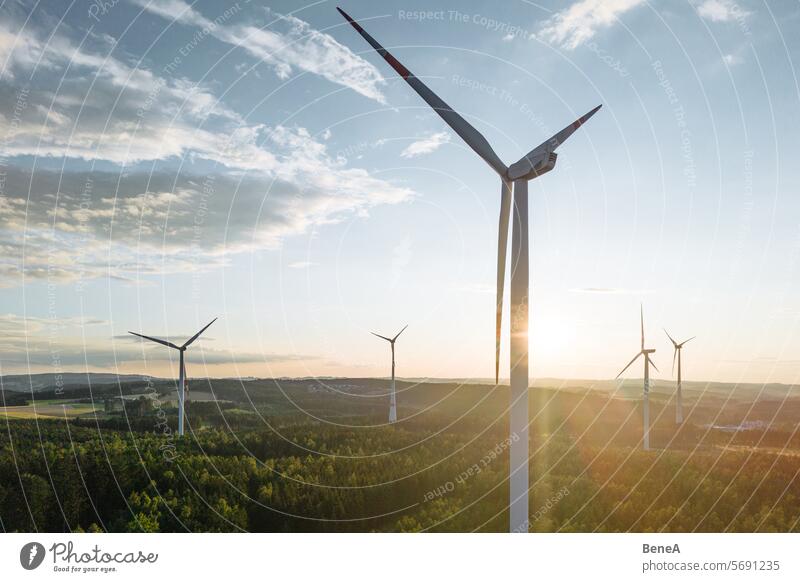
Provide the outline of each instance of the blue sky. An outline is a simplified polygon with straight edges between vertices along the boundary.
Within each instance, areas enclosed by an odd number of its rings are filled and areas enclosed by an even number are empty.
[[[400,376],[489,377],[493,373],[494,280],[499,189],[494,175],[339,16],[333,3],[204,2],[121,0],[114,2],[5,2],[0,21],[0,113],[3,182],[0,186],[0,355],[3,372],[99,370],[169,374],[177,367],[172,353],[124,338],[128,329],[166,337],[189,336],[216,315],[221,317],[190,355],[190,375],[386,375],[387,347],[367,332],[392,334],[409,323],[397,353]],[[679,337],[699,336],[684,353],[687,378],[732,381],[795,381],[800,364],[800,272],[800,205],[797,201],[800,103],[796,70],[800,5],[715,0],[666,2],[578,0],[573,2],[346,2],[342,7],[485,136],[508,164],[599,103],[604,108],[560,149],[556,170],[531,183],[533,377],[612,378],[638,348],[638,303],[644,303],[648,342],[666,379],[672,354],[662,327]]]

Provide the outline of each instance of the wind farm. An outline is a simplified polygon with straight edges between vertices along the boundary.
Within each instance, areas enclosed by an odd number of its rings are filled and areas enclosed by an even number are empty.
[[[575,0],[553,7],[468,1],[456,9],[409,10],[402,4],[318,3],[291,11],[255,0],[222,11],[210,1],[129,2],[77,14],[72,6],[1,6],[0,172],[0,504],[0,531],[17,533],[338,532],[637,533],[800,533],[800,325],[798,229],[800,214],[788,168],[800,145],[778,119],[796,119],[791,57],[800,42],[788,29],[796,11],[706,0],[671,7]]]

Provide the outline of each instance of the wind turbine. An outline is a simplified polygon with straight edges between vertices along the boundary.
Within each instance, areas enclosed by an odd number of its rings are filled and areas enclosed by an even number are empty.
[[[677,366],[678,370],[677,377],[676,415],[676,424],[680,424],[683,422],[682,399],[682,381],[681,358],[681,351],[684,345],[696,337],[694,336],[679,343],[675,341],[665,329],[664,330],[674,347],[673,362],[673,374],[675,367],[675,361],[677,356]]]
[[[338,6],[338,11],[356,30],[445,122],[477,154],[498,174],[501,180],[501,201],[498,240],[495,362],[496,382],[499,383],[499,362],[503,297],[509,224],[512,206],[512,182],[513,186],[513,206],[510,298],[511,336],[510,349],[511,392],[510,415],[510,507],[510,532],[528,532],[528,511],[529,477],[528,471],[529,451],[528,367],[529,249],[528,182],[554,168],[557,156],[555,150],[602,106],[596,107],[532,150],[517,162],[507,167],[480,133],[415,76]]]
[[[178,403],[178,432],[179,436],[184,436],[184,420],[185,398],[186,376],[184,352],[207,328],[218,319],[214,319],[193,336],[180,346],[168,341],[128,331],[131,334],[159,344],[179,350],[179,374]]]
[[[643,309],[640,305],[641,339],[641,350],[622,370],[617,376],[618,379],[640,356],[644,356],[643,402],[643,450],[649,450],[649,390],[650,386],[649,373],[649,366],[652,365],[658,372],[658,370],[649,356],[657,350],[653,349],[645,349],[643,318]]]
[[[391,372],[391,390],[390,399],[389,422],[393,423],[397,421],[396,391],[395,378],[395,343],[398,338],[408,326],[407,324],[401,331],[392,338],[389,338],[371,331],[372,334],[389,342],[391,346],[392,363]]]

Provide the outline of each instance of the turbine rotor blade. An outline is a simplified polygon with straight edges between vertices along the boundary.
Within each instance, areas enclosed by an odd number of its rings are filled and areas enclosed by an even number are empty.
[[[390,343],[394,341],[392,339],[381,335],[374,332],[370,332],[371,334],[376,336],[380,338],[390,342]]]
[[[187,341],[183,344],[182,348],[186,348],[192,343],[211,325],[219,318],[215,318],[205,326],[198,332]]]
[[[502,319],[504,295],[505,270],[507,258],[508,237],[512,200],[511,184],[506,180],[501,179],[501,201],[498,234],[497,282],[496,291],[496,384],[499,383],[499,368],[501,337]]]
[[[646,356],[649,362],[657,372],[660,372],[657,367],[649,356],[649,354]]]
[[[171,342],[133,332],[129,331],[128,333],[148,340],[154,342],[161,344],[165,346],[180,350],[180,347]]]
[[[502,177],[506,174],[507,168],[494,151],[486,139],[470,124],[415,76],[344,11],[337,6],[338,11],[355,29],[415,91],[450,127],[457,134],[490,166]]]
[[[641,356],[643,352],[639,352],[634,357],[619,373],[616,377],[615,379],[618,379],[635,361]]]
[[[643,314],[643,307],[640,303],[640,313],[641,335],[641,349],[644,350],[644,335]]]
[[[674,373],[675,363],[679,348],[680,347],[676,345],[674,348],[673,357],[672,370],[672,374],[674,377]]]
[[[408,326],[408,324],[399,332],[397,333],[391,341],[393,342],[397,340],[397,339],[405,330]]]
[[[692,336],[692,337],[686,340],[679,344],[679,347],[681,347],[690,341],[696,338],[698,336]]]
[[[527,155],[509,167],[508,177],[512,179],[526,175],[545,154],[554,152],[557,148],[602,107],[602,104],[596,107],[529,152]]]
[[[665,333],[671,341],[672,342],[674,346],[678,347],[678,344],[667,331],[665,328],[661,328],[664,329]]]

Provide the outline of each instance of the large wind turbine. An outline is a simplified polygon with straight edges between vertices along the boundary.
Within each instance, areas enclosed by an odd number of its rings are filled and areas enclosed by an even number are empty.
[[[677,356],[677,383],[676,406],[676,424],[680,424],[683,422],[682,399],[682,381],[681,358],[681,352],[684,345],[696,337],[694,336],[679,343],[675,341],[665,329],[664,331],[674,346],[673,363],[673,374],[675,367],[675,361]]]
[[[391,346],[392,363],[391,368],[391,390],[390,399],[389,422],[393,423],[397,421],[396,389],[395,380],[395,343],[398,338],[408,326],[407,325],[397,333],[392,339],[373,332],[370,333],[389,342]]]
[[[162,345],[179,350],[179,376],[178,399],[178,435],[183,437],[184,433],[185,390],[186,376],[184,352],[207,328],[218,319],[214,319],[193,336],[180,346],[168,341],[148,336],[133,332],[128,333]]]
[[[513,212],[510,297],[511,336],[510,365],[511,376],[510,431],[512,439],[510,449],[510,532],[528,532],[528,508],[529,482],[528,468],[529,454],[528,366],[529,250],[528,181],[553,169],[557,158],[556,149],[598,110],[598,106],[532,150],[517,162],[508,167],[503,163],[485,138],[460,115],[435,94],[384,48],[344,11],[336,8],[356,30],[448,125],[458,135],[498,174],[501,180],[501,201],[498,240],[496,331],[496,382],[499,382],[499,360],[504,283],[509,224],[512,206],[512,182],[513,186]]]
[[[643,402],[643,450],[649,450],[649,433],[650,429],[649,422],[649,389],[650,385],[649,376],[649,366],[652,365],[658,372],[658,370],[649,356],[657,350],[653,349],[645,349],[643,318],[643,309],[640,305],[641,341],[641,350],[622,370],[617,376],[618,379],[640,356],[644,356]]]

